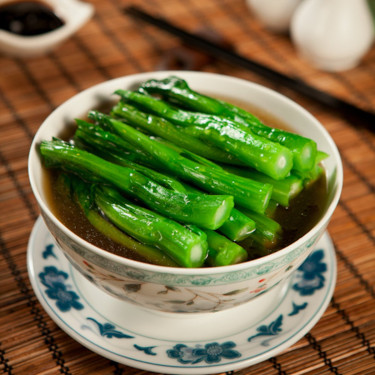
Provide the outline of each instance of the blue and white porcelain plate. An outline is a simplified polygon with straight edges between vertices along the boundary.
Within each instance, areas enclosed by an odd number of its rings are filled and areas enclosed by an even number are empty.
[[[149,371],[171,374],[212,374],[241,369],[263,361],[278,354],[293,344],[306,334],[319,320],[329,303],[335,287],[337,270],[334,248],[327,232],[325,233],[308,259],[292,275],[285,283],[274,288],[268,293],[273,293],[272,303],[262,317],[255,313],[262,301],[262,296],[242,306],[220,312],[208,314],[179,314],[155,312],[116,299],[101,291],[77,272],[71,265],[57,246],[40,217],[35,225],[30,238],[28,249],[28,269],[31,282],[36,295],[48,314],[66,333],[89,349],[103,356],[119,363]]]

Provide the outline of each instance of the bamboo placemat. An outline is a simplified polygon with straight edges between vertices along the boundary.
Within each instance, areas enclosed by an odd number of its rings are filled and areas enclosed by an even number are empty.
[[[161,57],[173,47],[180,45],[177,40],[150,26],[138,24],[121,12],[125,5],[136,4],[153,13],[166,17],[187,30],[196,30],[204,26],[215,30],[236,47],[237,51],[286,74],[296,76],[317,87],[365,108],[375,108],[375,48],[371,50],[357,68],[341,73],[326,73],[316,70],[300,59],[287,36],[269,33],[250,13],[243,0],[197,0],[107,1],[91,0],[96,9],[95,16],[78,33],[47,56],[33,59],[13,59],[0,56],[0,205],[0,371],[6,374],[146,374],[146,372],[118,364],[97,355],[80,345],[56,326],[40,305],[31,288],[26,267],[26,249],[30,233],[39,212],[28,182],[27,157],[32,138],[41,123],[53,109],[81,90],[108,79],[139,72],[154,70],[161,66]],[[375,374],[375,194],[375,138],[374,134],[310,101],[251,73],[217,61],[209,61],[200,69],[243,78],[262,84],[287,95],[306,108],[323,123],[339,147],[344,165],[345,181],[342,197],[328,229],[335,246],[338,265],[338,279],[334,295],[325,314],[311,331],[289,349],[273,358],[238,372],[243,375],[268,374]]]

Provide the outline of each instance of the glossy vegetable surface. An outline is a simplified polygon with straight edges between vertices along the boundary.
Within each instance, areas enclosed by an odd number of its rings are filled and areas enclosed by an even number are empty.
[[[71,196],[92,226],[115,242],[129,248],[148,262],[166,266],[198,267],[207,266],[226,266],[267,254],[287,244],[288,239],[278,219],[287,214],[289,208],[305,210],[316,216],[320,212],[304,207],[300,199],[296,208],[290,205],[300,196],[304,202],[310,193],[308,189],[325,171],[319,163],[329,155],[316,149],[315,142],[298,135],[264,125],[256,116],[237,106],[193,91],[186,82],[176,77],[170,77],[162,81],[152,80],[142,83],[138,91],[117,90],[116,94],[122,97],[106,113],[95,110],[89,111],[87,120],[77,119],[75,132],[69,140],[52,139],[40,142],[40,151],[46,167],[61,171],[57,180],[69,187]],[[290,228],[288,236],[296,229]]]

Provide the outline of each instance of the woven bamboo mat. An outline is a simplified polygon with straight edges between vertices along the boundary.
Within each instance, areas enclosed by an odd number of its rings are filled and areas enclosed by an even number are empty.
[[[78,92],[102,81],[121,76],[160,68],[166,62],[161,58],[169,50],[179,44],[177,40],[150,26],[138,24],[121,12],[124,5],[137,4],[150,11],[168,18],[191,31],[205,26],[215,30],[236,47],[237,51],[286,74],[296,76],[315,86],[365,108],[375,108],[375,49],[372,49],[357,68],[343,73],[324,73],[313,68],[299,58],[288,37],[267,32],[248,10],[244,0],[196,0],[108,1],[90,0],[96,8],[95,16],[78,33],[47,56],[33,59],[13,59],[0,56],[0,311],[0,372],[7,374],[134,374],[139,375],[147,372],[120,365],[97,355],[80,345],[56,326],[36,299],[29,281],[26,266],[26,250],[30,232],[38,216],[38,209],[28,182],[27,165],[28,150],[34,134],[41,123],[53,109]],[[242,375],[269,374],[375,374],[375,164],[375,134],[284,88],[262,79],[254,74],[218,61],[208,61],[199,69],[248,79],[284,93],[306,108],[323,123],[339,147],[344,165],[345,181],[342,197],[328,229],[335,246],[338,265],[338,278],[335,292],[326,312],[314,328],[289,349],[273,358],[238,372]]]

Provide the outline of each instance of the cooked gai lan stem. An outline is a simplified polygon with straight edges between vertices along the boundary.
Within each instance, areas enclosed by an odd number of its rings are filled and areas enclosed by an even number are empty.
[[[61,169],[57,183],[67,190],[92,226],[115,242],[133,251],[147,261],[159,265],[180,267],[226,266],[270,253],[282,243],[283,228],[272,218],[277,216],[279,205],[287,207],[301,191],[318,179],[324,171],[320,163],[329,155],[317,149],[315,141],[293,133],[268,126],[250,112],[228,102],[198,93],[189,87],[186,81],[177,77],[169,77],[162,80],[150,80],[141,84],[137,91],[119,89],[114,93],[121,97],[107,115],[95,110],[88,112],[88,120],[76,119],[77,129],[70,143],[57,139],[41,142],[40,151],[46,167]]]
[[[45,162],[46,167],[58,167],[68,172],[74,173],[88,181],[107,183],[111,184],[130,196],[140,200],[150,208],[161,214],[183,223],[195,224],[208,229],[217,229],[227,220],[233,207],[233,197],[229,195],[219,195],[197,194],[192,193],[184,194],[173,191],[164,187],[140,173],[130,168],[120,166],[109,162],[97,156],[61,141],[43,141],[40,146],[40,150]]]
[[[145,82],[140,86],[139,91],[143,93],[152,94],[156,93],[161,95],[172,102],[181,105],[189,110],[215,115],[230,119],[247,127],[254,133],[260,136],[281,144],[291,150],[293,154],[293,169],[300,171],[306,171],[313,168],[317,149],[317,145],[313,140],[285,130],[267,126],[257,117],[245,110],[237,106],[215,98],[209,97],[192,90],[184,80],[177,77],[169,77],[162,80],[157,80],[153,79]]]
[[[225,172],[219,169],[202,165],[183,156],[173,149],[151,138],[128,125],[111,117],[96,111],[91,111],[89,117],[94,120],[103,122],[112,127],[113,131],[128,142],[133,144],[159,162],[162,168],[188,182],[194,184],[200,188],[214,194],[229,194],[233,196],[236,204],[249,208],[257,212],[264,212],[266,208],[272,192],[272,185],[261,183]]]

